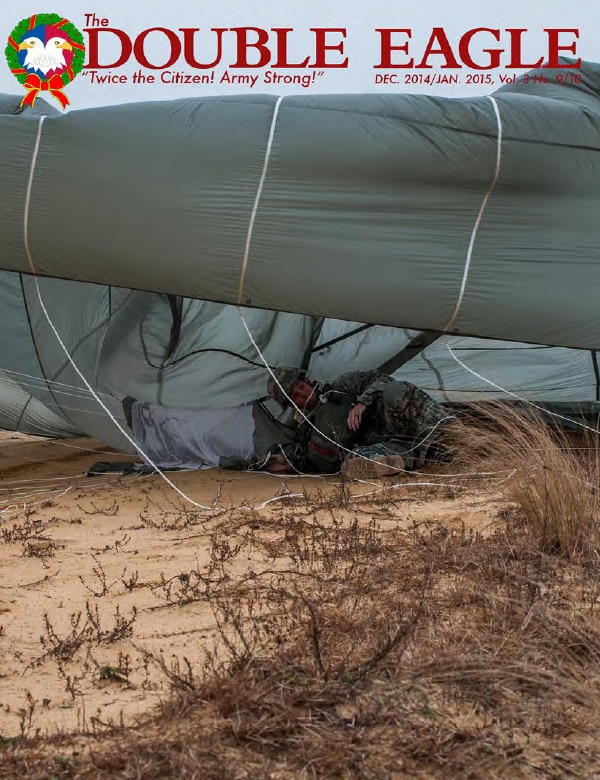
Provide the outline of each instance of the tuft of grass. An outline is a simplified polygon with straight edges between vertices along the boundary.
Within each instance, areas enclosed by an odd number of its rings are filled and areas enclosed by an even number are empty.
[[[498,402],[471,406],[469,416],[457,432],[455,444],[460,461],[477,464],[506,477],[502,484],[507,497],[515,503],[523,519],[528,523],[542,551],[564,554],[573,558],[597,556],[600,546],[600,434],[582,427],[571,430],[563,426],[559,420],[530,407],[502,404]]]

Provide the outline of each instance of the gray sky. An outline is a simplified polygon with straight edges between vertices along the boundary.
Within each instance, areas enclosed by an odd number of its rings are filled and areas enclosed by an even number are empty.
[[[109,26],[123,30],[132,40],[144,29],[161,26],[176,31],[181,27],[199,27],[195,52],[200,61],[210,61],[215,55],[215,36],[210,27],[289,27],[289,55],[297,62],[309,55],[314,60],[314,36],[310,27],[345,27],[344,56],[348,56],[348,68],[326,69],[308,88],[298,84],[268,83],[274,75],[311,74],[314,68],[283,70],[269,68],[243,70],[226,67],[235,60],[233,33],[225,34],[222,62],[214,68],[213,84],[161,83],[174,76],[141,67],[132,57],[126,65],[97,72],[126,77],[126,83],[110,84],[91,83],[91,75],[82,73],[65,89],[73,109],[135,101],[172,99],[199,96],[251,93],[292,94],[359,92],[404,92],[461,97],[488,94],[501,85],[499,74],[516,73],[505,68],[510,56],[502,54],[502,67],[489,71],[477,71],[464,67],[459,71],[441,70],[442,57],[431,56],[432,70],[409,69],[398,71],[398,85],[376,84],[375,76],[384,72],[373,68],[380,60],[380,38],[375,28],[412,28],[408,54],[419,63],[433,27],[443,27],[457,57],[459,39],[464,32],[474,27],[527,28],[522,39],[525,62],[532,62],[547,53],[548,42],[544,28],[578,28],[577,55],[588,60],[600,60],[600,3],[575,4],[559,0],[536,0],[535,4],[512,0],[491,5],[467,0],[448,2],[420,0],[412,4],[375,0],[323,0],[319,2],[292,3],[287,0],[256,0],[251,4],[237,0],[208,5],[192,0],[143,0],[100,0],[85,5],[79,0],[58,0],[54,5],[10,1],[3,8],[1,31],[5,42],[16,23],[36,12],[51,11],[63,14],[81,30],[86,26],[86,12],[108,20]],[[485,62],[484,48],[508,48],[509,38],[504,32],[499,43],[482,33],[472,41],[472,58]],[[163,34],[155,33],[148,37],[145,51],[151,62],[164,62],[169,52]],[[115,36],[107,32],[99,34],[99,55],[102,63],[114,62],[121,49]],[[24,94],[23,88],[4,64],[0,69],[0,93]],[[424,75],[435,76],[458,72],[460,84],[430,84],[420,81]],[[182,58],[167,70],[187,76],[202,73],[188,65]],[[221,82],[228,75],[258,76],[255,85]],[[133,74],[141,68],[144,75],[154,74],[154,84],[133,84]],[[488,73],[493,83],[475,83],[479,73]],[[571,34],[561,38],[566,44],[574,39]],[[401,60],[407,56],[399,52],[393,55]],[[332,61],[341,58],[332,51]]]

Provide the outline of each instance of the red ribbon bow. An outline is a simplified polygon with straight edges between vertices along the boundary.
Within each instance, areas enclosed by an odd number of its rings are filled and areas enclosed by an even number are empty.
[[[63,109],[70,103],[69,98],[61,91],[65,88],[61,76],[56,74],[49,79],[44,80],[34,74],[30,74],[27,78],[23,85],[28,92],[21,102],[21,106],[28,105],[34,106],[35,101],[40,91],[49,91],[60,103]]]

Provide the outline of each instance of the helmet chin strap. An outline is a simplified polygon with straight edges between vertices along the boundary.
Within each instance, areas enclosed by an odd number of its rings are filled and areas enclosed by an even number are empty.
[[[308,404],[315,394],[317,385],[317,383],[313,383],[311,387],[311,392],[304,404],[304,409],[306,410]]]
[[[295,420],[309,419],[318,405],[318,403],[312,408],[308,408],[308,405],[311,399],[315,396],[319,382],[313,381],[315,382],[308,381],[306,378],[302,380],[311,386],[311,393],[304,402],[304,403],[301,409],[298,405],[298,410],[293,414]],[[318,397],[318,402],[323,400],[321,396]]]

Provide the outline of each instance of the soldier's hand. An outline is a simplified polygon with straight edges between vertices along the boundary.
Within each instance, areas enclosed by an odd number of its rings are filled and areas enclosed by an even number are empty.
[[[367,408],[365,404],[359,402],[351,409],[347,419],[348,427],[353,431],[357,431],[361,425],[362,417],[364,413]]]
[[[263,467],[263,470],[272,473],[286,473],[291,472],[291,468],[283,455],[278,453],[272,455]]]

